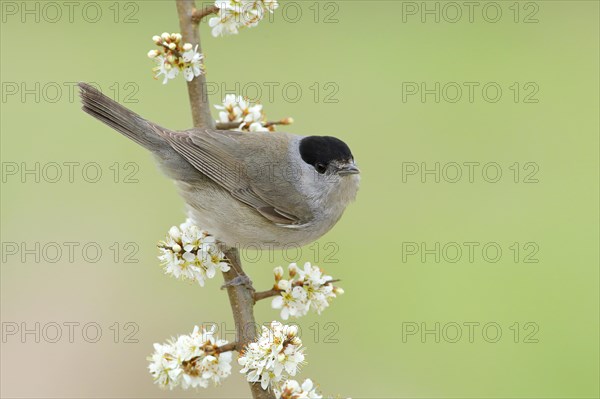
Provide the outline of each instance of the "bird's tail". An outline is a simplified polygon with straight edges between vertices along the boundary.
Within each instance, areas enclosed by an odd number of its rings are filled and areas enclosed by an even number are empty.
[[[145,119],[114,101],[90,85],[85,83],[80,82],[79,85],[83,111],[111,127],[152,152],[156,152],[168,145],[159,135],[158,132],[165,129]]]

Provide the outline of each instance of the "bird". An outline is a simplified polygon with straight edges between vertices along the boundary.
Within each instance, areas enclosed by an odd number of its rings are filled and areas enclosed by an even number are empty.
[[[174,182],[187,207],[187,213],[192,222],[215,237],[219,242],[229,247],[242,247],[278,249],[306,245],[319,239],[338,222],[348,205],[355,200],[359,187],[360,173],[348,144],[333,136],[304,136],[281,132],[245,132],[195,128],[179,131],[170,130],[147,120],[108,97],[90,85],[80,81],[79,85],[83,111],[112,128],[151,152],[162,172]]]

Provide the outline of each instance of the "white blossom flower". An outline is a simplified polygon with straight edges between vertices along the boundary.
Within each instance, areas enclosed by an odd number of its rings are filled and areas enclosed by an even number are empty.
[[[249,127],[253,123],[260,122],[263,118],[263,113],[262,108],[263,108],[261,104],[253,105],[246,101],[244,101],[239,103],[243,119],[244,125]]]
[[[242,368],[241,373],[245,373],[248,381],[251,382],[260,383],[262,388],[266,390],[272,383],[273,386],[283,380],[289,375],[294,376],[297,372],[300,365],[304,362],[304,357],[302,343],[300,339],[297,335],[297,327],[288,325],[284,325],[274,320],[269,327],[263,326],[261,335],[256,341],[249,344],[245,347],[238,361]]]
[[[239,29],[246,27],[250,28],[257,26],[259,22],[263,19],[266,12],[272,13],[279,5],[277,0],[216,0],[215,5],[219,10],[217,16],[213,17],[209,19],[209,25],[212,29],[212,34],[214,37],[240,33]]]
[[[151,362],[148,367],[150,372],[154,378],[155,383],[160,385],[163,388],[167,388],[172,389],[179,384],[181,369],[173,353],[175,353],[175,348],[172,343],[162,344],[155,343],[154,346],[155,351],[149,359]]]
[[[179,71],[177,68],[173,68],[172,64],[167,61],[166,57],[162,56],[157,56],[153,59],[155,59],[158,65],[158,66],[153,69],[157,72],[155,76],[157,79],[160,75],[164,75],[163,84],[167,84],[168,80],[173,79],[178,75]]]
[[[189,219],[178,227],[174,226],[170,228],[167,238],[163,241],[159,242],[159,248],[160,252],[159,259],[164,267],[165,273],[179,279],[193,281],[197,282],[200,286],[204,286],[205,280],[212,278],[216,275],[217,270],[224,271],[230,270],[230,265],[226,262],[224,253],[218,247],[215,238],[196,226]]]
[[[154,60],[158,65],[152,70],[156,73],[155,78],[163,75],[163,84],[165,84],[170,80],[176,78],[180,71],[183,72],[184,78],[189,81],[203,73],[203,67],[202,63],[203,55],[197,52],[198,46],[193,49],[191,43],[181,43],[182,36],[178,33],[170,34],[165,32],[160,36],[153,36],[152,40],[160,47],[160,50],[152,50],[148,52],[148,57]]]
[[[265,127],[264,126],[262,123],[258,122],[254,122],[250,124],[249,129],[250,132],[268,132],[270,131],[269,128]]]
[[[281,279],[283,280],[281,280],[277,282],[276,283],[277,288],[281,290],[287,290],[290,285],[289,280]]]
[[[179,385],[184,389],[201,387],[206,388],[211,382],[216,385],[231,374],[232,352],[220,352],[219,348],[229,342],[215,338],[214,329],[208,330],[200,329],[197,325],[191,334],[180,336],[176,339],[172,338],[165,344],[154,344],[155,351],[152,356],[147,359],[151,362],[148,367],[156,383],[165,388],[173,389]]]
[[[285,381],[277,386],[274,386],[273,390],[277,399],[320,399],[323,397],[316,390],[313,383],[311,379],[307,379],[301,384],[295,380],[291,379]]]
[[[184,49],[187,48],[189,49],[182,54],[183,61],[187,64],[183,70],[186,81],[191,81],[194,77],[199,76],[202,72],[202,67],[201,60],[203,59],[203,55],[197,52],[198,46],[193,49],[189,48],[192,46],[188,43],[186,43],[187,46],[184,45]]]
[[[242,122],[241,117],[242,112],[238,104],[243,100],[241,96],[237,96],[234,94],[227,94],[224,99],[222,105],[215,105],[215,109],[216,108],[221,111],[219,114],[219,122]]]
[[[216,122],[227,123],[231,122],[239,124],[238,128],[232,130],[257,132],[262,131],[269,131],[271,130],[264,125],[266,122],[262,104],[253,104],[248,100],[233,94],[227,94],[224,99],[222,105],[214,105],[219,111],[219,118]]]
[[[295,263],[290,264],[288,268],[290,279],[286,280],[282,279],[278,281],[276,277],[275,289],[281,290],[280,295],[275,297],[272,301],[271,306],[275,309],[281,309],[281,319],[286,320],[290,317],[300,317],[306,315],[311,309],[320,314],[336,296],[345,293],[342,289],[331,284],[332,277],[324,274],[317,266],[313,266],[308,262],[304,264],[304,269],[299,269]],[[278,271],[274,271],[275,275],[277,276]]]
[[[224,12],[222,8],[219,12],[218,16],[209,19],[209,25],[212,29],[212,34],[214,37],[237,34],[238,32],[239,22],[235,19],[240,18],[236,14],[230,11],[225,11]]]

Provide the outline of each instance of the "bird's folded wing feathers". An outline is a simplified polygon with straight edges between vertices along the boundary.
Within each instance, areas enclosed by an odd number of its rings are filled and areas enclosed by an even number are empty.
[[[300,225],[307,222],[307,215],[311,214],[307,206],[299,206],[297,201],[286,200],[291,190],[295,190],[291,182],[280,179],[276,182],[268,180],[273,179],[273,175],[250,174],[246,172],[244,167],[249,163],[249,159],[253,162],[272,159],[266,155],[264,146],[269,143],[245,136],[253,135],[261,133],[245,133],[226,131],[192,130],[180,132],[166,131],[161,133],[171,146],[198,170],[231,193],[234,198],[252,207],[264,217],[274,223],[289,226]],[[283,156],[287,155],[287,148],[282,148],[275,151]],[[277,185],[277,189],[275,193],[268,188]],[[295,215],[290,209],[295,209],[299,215]],[[275,140],[267,136],[263,140]]]

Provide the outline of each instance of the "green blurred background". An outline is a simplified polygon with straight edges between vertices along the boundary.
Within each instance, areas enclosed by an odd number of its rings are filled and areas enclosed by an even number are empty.
[[[261,100],[271,120],[293,115],[292,134],[334,134],[349,143],[362,171],[361,192],[336,227],[313,247],[286,256],[316,263],[342,281],[346,294],[322,314],[299,319],[308,360],[299,377],[318,381],[324,394],[369,398],[413,397],[418,398],[590,398],[599,396],[598,145],[598,1],[477,2],[471,23],[466,6],[458,2],[463,16],[455,23],[456,7],[443,2],[350,1],[332,2],[283,2],[271,20],[233,37],[213,38],[206,23],[200,26],[213,105],[238,86],[251,98],[261,86]],[[1,371],[2,397],[247,397],[248,387],[237,371],[220,387],[195,392],[158,390],[145,368],[153,343],[192,330],[195,323],[220,322],[234,328],[228,302],[218,277],[202,288],[166,277],[158,266],[156,244],[171,226],[184,220],[184,207],[171,183],[157,171],[148,153],[81,112],[71,84],[77,80],[96,82],[102,90],[142,115],[166,127],[181,129],[192,126],[183,78],[164,85],[152,79],[152,62],[145,57],[154,34],[179,31],[174,1],[76,3],[71,23],[66,4],[57,1],[62,17],[42,2],[2,2],[1,53],[2,106],[1,137],[3,166],[1,300],[3,331]],[[273,266],[288,264],[281,252],[245,252],[246,268],[258,289],[271,286]],[[464,167],[462,180],[451,184],[451,162],[498,163],[503,173],[498,183],[486,182],[479,167],[470,183]],[[406,90],[424,83],[430,88],[456,81],[465,90],[454,104],[451,84],[436,103],[434,96],[407,95]],[[462,257],[455,263],[450,246],[437,263],[434,255],[407,254],[413,242],[431,249],[454,241],[463,247]],[[58,242],[64,252],[56,262],[50,245],[37,263],[33,255],[12,254],[12,242],[32,248]],[[410,166],[433,168],[437,161],[445,172],[437,184],[433,175],[405,175]],[[494,81],[503,91],[498,102],[485,101],[480,87]],[[498,262],[485,261],[480,248],[492,241],[503,249]],[[96,184],[82,178],[82,167],[96,161],[103,174]],[[81,248],[92,241],[103,249],[99,262],[84,260]],[[267,322],[280,316],[266,302],[256,305],[257,321]],[[81,329],[87,322],[103,328],[97,343],[86,342]],[[40,162],[40,182],[32,175],[20,176],[21,167],[33,168]],[[479,242],[471,263],[463,242]],[[53,184],[52,162],[62,165],[62,177]],[[33,333],[21,336],[22,327],[33,329],[40,322],[40,343]],[[68,181],[66,162],[77,162],[73,182]],[[478,82],[471,103],[464,82]],[[79,242],[71,262],[65,242]],[[127,263],[125,257],[137,244],[136,263]],[[62,326],[62,336],[55,344],[53,323]],[[65,323],[76,322],[72,344]],[[439,343],[434,333],[421,335],[423,328],[433,330],[439,325]],[[525,263],[525,256],[535,250],[537,263]],[[533,169],[537,183],[523,182]],[[423,11],[439,8],[440,19]],[[470,341],[468,323],[477,323]],[[124,182],[131,171],[138,183]],[[458,324],[463,335],[453,342]],[[514,162],[521,173],[514,182]],[[128,332],[138,343],[126,343]],[[514,242],[521,248],[516,261]],[[114,242],[121,249],[115,260]],[[498,326],[503,335],[494,340]],[[503,14],[493,23],[498,8]]]

